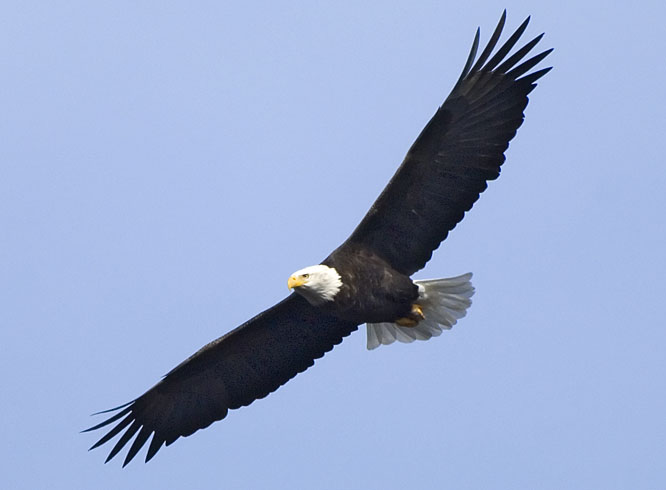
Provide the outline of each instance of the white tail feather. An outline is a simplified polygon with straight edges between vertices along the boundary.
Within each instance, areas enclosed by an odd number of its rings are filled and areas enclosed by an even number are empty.
[[[367,323],[367,350],[374,349],[380,345],[387,345],[397,341],[409,344],[415,340],[426,340],[440,335],[443,329],[451,329],[459,319],[466,315],[466,311],[472,303],[471,298],[474,293],[474,289],[470,281],[473,273],[469,273],[450,278],[413,281],[419,288],[419,298],[417,302],[421,306],[425,319],[420,321],[416,327],[403,327],[393,323]]]

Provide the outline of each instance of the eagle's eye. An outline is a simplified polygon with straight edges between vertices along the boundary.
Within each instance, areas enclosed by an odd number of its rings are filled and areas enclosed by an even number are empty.
[[[305,279],[309,278],[309,274],[307,273],[305,274],[304,274],[301,276]]]

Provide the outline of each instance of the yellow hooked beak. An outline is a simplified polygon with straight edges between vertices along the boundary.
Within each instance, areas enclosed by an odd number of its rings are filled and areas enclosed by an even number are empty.
[[[294,276],[292,275],[288,280],[288,288],[291,289],[302,286],[305,282],[305,279],[301,276]]]

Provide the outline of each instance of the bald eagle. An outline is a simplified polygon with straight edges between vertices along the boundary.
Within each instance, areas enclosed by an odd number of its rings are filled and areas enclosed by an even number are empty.
[[[410,276],[424,267],[434,251],[487,187],[487,181],[498,178],[506,149],[522,123],[529,94],[550,68],[530,71],[551,52],[551,48],[524,60],[544,35],[539,35],[508,56],[527,27],[529,16],[493,55],[505,23],[505,11],[483,52],[476,59],[480,32],[478,28],[461,76],[451,92],[413,144],[397,172],[350,237],[321,263],[300,270],[288,277],[288,286],[295,292],[281,302],[205,346],[168,373],[160,382],[131,402],[101,413],[116,412],[85,432],[116,425],[89,449],[94,449],[121,435],[106,458],[107,462],[132,440],[123,465],[129,463],[152,436],[146,455],[146,463],[162,447],[224,418],[231,411],[263,398],[306,369],[361,325],[367,323],[367,345],[369,349],[396,341],[428,340],[450,327],[467,312],[473,292],[469,274],[447,279],[413,281]]]

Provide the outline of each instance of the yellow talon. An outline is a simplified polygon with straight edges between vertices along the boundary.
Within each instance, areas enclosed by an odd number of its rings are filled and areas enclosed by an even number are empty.
[[[417,326],[419,322],[425,318],[421,307],[417,304],[413,304],[411,310],[410,316],[401,318],[395,321],[396,324],[403,327],[413,327]]]

